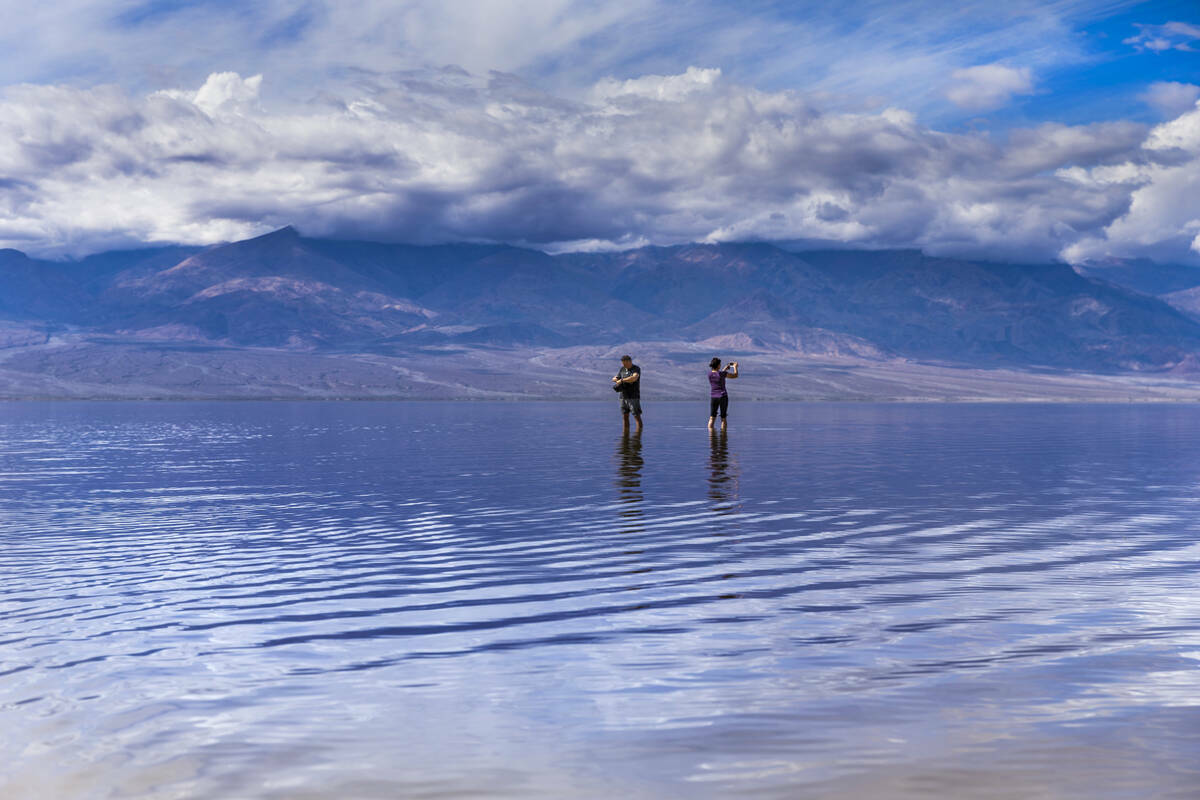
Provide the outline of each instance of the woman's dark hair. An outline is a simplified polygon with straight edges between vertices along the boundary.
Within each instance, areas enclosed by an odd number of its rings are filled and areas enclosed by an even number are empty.
[[[721,364],[721,359],[715,356],[710,362],[710,368],[715,369],[719,368]]]

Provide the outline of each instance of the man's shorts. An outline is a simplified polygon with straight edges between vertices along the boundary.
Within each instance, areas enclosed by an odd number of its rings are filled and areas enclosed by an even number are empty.
[[[635,416],[641,417],[642,411],[640,404],[640,398],[625,398],[623,397],[620,402],[620,407],[623,414],[627,414],[631,413]]]

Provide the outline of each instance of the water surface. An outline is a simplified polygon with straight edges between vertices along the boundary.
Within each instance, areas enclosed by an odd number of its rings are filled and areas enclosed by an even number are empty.
[[[727,435],[707,433],[705,403],[648,403],[645,433],[622,436],[615,403],[0,403],[0,795],[5,798],[782,797],[1200,797],[1200,546],[1200,408],[1191,406],[815,405],[735,402]]]

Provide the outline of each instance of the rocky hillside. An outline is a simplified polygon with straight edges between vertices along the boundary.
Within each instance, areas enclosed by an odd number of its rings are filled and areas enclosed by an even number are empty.
[[[1190,374],[1200,352],[1200,321],[1157,298],[1059,264],[1025,265],[933,258],[914,251],[789,252],[763,243],[650,247],[618,253],[552,255],[508,246],[458,244],[429,247],[305,238],[289,227],[255,239],[202,249],[177,247],[108,253],[75,262],[40,262],[14,250],[0,251],[0,351],[10,363],[45,372],[51,363],[109,364],[113,375],[89,372],[88,386],[123,381],[120,363],[140,348],[207,348],[223,351],[280,351],[297,356],[277,363],[301,364],[300,354],[395,359],[418,353],[425,361],[462,353],[574,351],[638,342],[642,352],[685,353],[689,359],[707,348],[790,357],[922,363],[974,368],[1097,373]],[[122,348],[83,359],[29,354],[28,348],[77,346],[82,341],[92,348]],[[1160,275],[1177,293],[1176,303],[1191,309],[1196,293],[1175,289],[1188,275]],[[463,386],[474,385],[469,369],[459,378]],[[354,379],[338,390],[352,393]]]

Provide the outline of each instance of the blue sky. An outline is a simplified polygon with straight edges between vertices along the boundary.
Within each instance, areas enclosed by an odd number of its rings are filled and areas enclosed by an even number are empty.
[[[1200,214],[1186,208],[1200,171],[1200,7],[1194,2],[1120,2],[1081,0],[784,2],[528,0],[518,3],[492,1],[266,0],[253,4],[210,0],[60,0],[47,6],[10,4],[0,39],[0,135],[0,244],[54,255],[161,241],[212,242],[294,222],[306,232],[426,241],[495,239],[555,249],[750,238],[873,247],[916,246],[930,251],[1033,260],[1146,256],[1192,263],[1200,254]]]
[[[507,70],[542,88],[569,94],[602,78],[683,73],[689,66],[718,67],[730,79],[761,89],[800,91],[829,96],[831,105],[894,104],[919,113],[931,124],[978,124],[978,118],[945,98],[945,78],[954,70],[994,63],[1033,70],[1033,86],[986,116],[995,126],[1051,120],[1072,123],[1121,118],[1156,121],[1156,111],[1138,99],[1148,85],[1158,81],[1193,82],[1200,79],[1200,6],[1189,0],[1124,1],[1020,0],[1003,4],[899,0],[847,2],[634,2],[618,4],[567,1],[518,3],[459,1],[462,13],[432,10],[443,4],[287,1],[253,4],[215,0],[151,0],[97,3],[74,0],[37,13],[28,28],[11,27],[1,59],[4,83],[115,83],[133,89],[175,88],[174,81],[202,82],[211,72],[302,74],[319,84],[347,67],[382,71],[456,64],[474,72]],[[1160,29],[1171,23],[1193,24],[1197,35]],[[494,17],[515,18],[519,25],[492,27]],[[1176,47],[1146,47],[1159,38]],[[281,83],[271,93],[288,91]]]
[[[1200,40],[1175,32],[1156,32],[1150,29],[1176,21],[1190,22],[1200,28],[1200,5],[1175,1],[1140,3],[1080,25],[1079,33],[1086,43],[1087,59],[1046,73],[1046,93],[1025,99],[1014,111],[1031,120],[1052,120],[1069,123],[1125,118],[1155,123],[1167,115],[1161,109],[1150,105],[1143,98],[1148,86],[1157,82],[1196,83],[1200,78]],[[1161,36],[1174,45],[1168,49],[1150,49],[1146,43]]]

